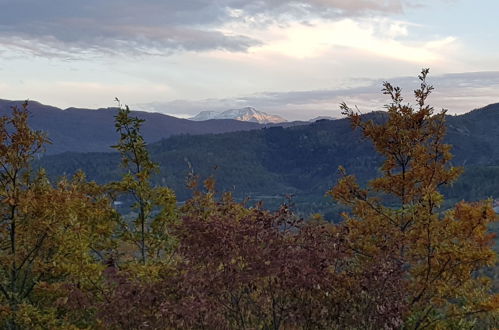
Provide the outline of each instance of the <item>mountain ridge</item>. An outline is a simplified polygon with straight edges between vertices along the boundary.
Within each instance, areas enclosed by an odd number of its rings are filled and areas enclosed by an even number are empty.
[[[28,108],[30,112],[29,124],[33,129],[45,131],[53,143],[46,147],[47,154],[54,154],[71,151],[88,152],[99,152],[114,151],[109,147],[115,144],[117,135],[114,128],[114,117],[118,108],[109,108],[89,109],[73,107],[62,109],[35,101],[28,101]],[[156,112],[135,111],[131,114],[145,120],[142,129],[143,136],[149,144],[174,135],[184,134],[195,135],[260,129],[267,126],[254,122],[248,122],[230,119],[222,119],[202,121],[194,121],[175,117]],[[0,115],[9,115],[11,106],[20,106],[26,101],[15,101],[0,99]],[[301,122],[292,122],[285,125],[297,125]]]
[[[305,125],[287,127],[277,126],[256,130],[193,136],[173,136],[150,145],[151,158],[160,164],[160,173],[155,179],[155,184],[172,186],[182,200],[190,193],[185,187],[185,179],[191,170],[203,177],[215,174],[219,191],[231,191],[236,196],[274,196],[278,194],[293,194],[299,197],[315,198],[312,204],[324,199],[323,195],[338,179],[337,167],[343,165],[349,173],[357,175],[361,183],[377,175],[382,160],[369,141],[364,140],[358,131],[353,131],[349,121],[345,118],[336,120],[321,120]],[[493,177],[483,181],[484,174],[467,181],[465,187],[460,183],[448,188],[451,193],[455,188],[470,198],[478,196],[499,196],[499,103],[494,104],[470,115],[446,116],[448,131],[445,141],[453,145],[452,152],[455,156],[450,163],[455,166],[478,167],[483,169],[475,173],[494,173]],[[42,160],[42,165],[49,168],[50,175],[71,174],[81,167],[90,178],[102,182],[119,178],[119,155],[71,153],[63,155],[49,156]],[[364,115],[366,119],[381,120],[386,117],[381,111]],[[498,127],[488,132],[483,130],[487,127]],[[475,187],[476,183],[480,183],[480,187]]]
[[[287,120],[279,116],[270,114],[257,110],[253,107],[246,107],[238,109],[230,109],[222,112],[212,111],[202,111],[197,115],[188,119],[195,121],[203,121],[213,119],[233,119],[241,121],[251,122],[255,122],[260,124],[279,123],[287,122]]]

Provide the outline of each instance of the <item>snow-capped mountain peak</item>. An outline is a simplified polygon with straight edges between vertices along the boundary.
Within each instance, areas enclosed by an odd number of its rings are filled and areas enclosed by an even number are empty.
[[[216,117],[219,113],[215,111],[201,111],[199,114],[192,118],[189,118],[189,119],[197,121],[203,121],[213,119],[217,118]]]
[[[223,112],[207,111],[203,111],[194,117],[189,119],[197,121],[202,121],[212,119],[233,119],[243,121],[252,122],[256,122],[261,124],[274,123],[286,122],[286,120],[280,116],[267,114],[267,113],[259,111],[252,107],[247,107],[239,109],[231,109]]]

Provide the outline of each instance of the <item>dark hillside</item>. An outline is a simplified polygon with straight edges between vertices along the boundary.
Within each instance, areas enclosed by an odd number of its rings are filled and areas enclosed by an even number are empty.
[[[155,179],[156,183],[173,187],[182,201],[190,195],[184,186],[190,167],[203,178],[214,173],[220,191],[233,191],[237,197],[252,196],[256,199],[282,199],[283,194],[295,194],[298,200],[308,200],[309,204],[325,202],[324,194],[338,179],[337,167],[341,165],[364,182],[376,175],[381,160],[369,142],[363,140],[359,133],[352,130],[349,122],[345,119],[333,120],[321,120],[311,124],[286,128],[274,127],[251,131],[193,136],[173,136],[150,145],[151,156],[161,165],[161,173]],[[467,167],[465,174],[454,186],[446,188],[446,194],[452,199],[476,199],[499,195],[499,144],[499,105],[493,105],[461,116],[449,116],[447,120],[448,126],[447,143],[453,144],[452,152],[455,156],[452,162],[456,165]],[[108,153],[70,153],[62,155],[48,156],[41,160],[41,165],[48,168],[50,174],[56,176],[65,173],[72,173],[81,167],[90,178],[103,182],[119,178],[119,156]],[[367,116],[376,120],[383,120],[383,113],[372,113]]]
[[[71,108],[64,110],[54,107],[48,106],[30,100],[28,108],[31,114],[29,121],[31,128],[47,132],[53,143],[47,147],[47,154],[53,154],[70,151],[79,152],[113,151],[110,146],[116,143],[116,135],[114,127],[114,119],[117,109],[113,108],[93,110],[87,109]],[[142,130],[145,140],[151,143],[173,135],[186,134],[197,134],[220,133],[245,130],[257,129],[265,126],[260,124],[227,119],[221,120],[213,120],[198,122],[174,117],[162,114],[137,111],[132,111],[133,115],[146,120]],[[20,104],[24,102],[0,100],[0,115],[9,114],[11,106]]]

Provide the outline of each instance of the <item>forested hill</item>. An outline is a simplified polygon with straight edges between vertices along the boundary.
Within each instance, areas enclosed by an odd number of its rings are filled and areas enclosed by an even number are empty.
[[[36,102],[30,101],[28,107],[30,114],[29,123],[32,128],[46,132],[53,143],[46,148],[49,155],[69,151],[88,152],[97,151],[95,152],[113,151],[110,147],[116,143],[116,135],[114,127],[114,118],[117,108],[96,109],[98,110],[75,108],[61,109]],[[261,124],[230,119],[222,119],[202,121],[195,121],[178,118],[158,113],[153,113],[138,111],[132,111],[133,115],[145,120],[142,131],[145,140],[150,143],[155,142],[172,135],[185,134],[196,134],[219,133],[257,129],[267,126]],[[16,101],[0,100],[0,115],[10,114],[13,105],[21,106],[22,101]],[[297,122],[290,122],[282,125],[290,125],[301,124]]]
[[[453,152],[459,165],[476,164],[498,164],[499,156],[499,102],[467,113],[459,116],[447,116],[448,129],[447,134],[447,142],[453,145]]]
[[[252,131],[196,136],[174,136],[149,145],[153,159],[161,164],[161,173],[155,178],[156,183],[171,186],[177,193],[180,201],[188,196],[185,186],[185,180],[190,170],[189,166],[203,178],[214,173],[219,191],[233,191],[238,197],[249,196],[264,199],[270,199],[287,194],[295,194],[298,198],[322,200],[323,193],[334,184],[337,178],[337,167],[341,165],[364,181],[375,176],[381,160],[369,142],[363,140],[358,132],[352,131],[350,124],[346,119],[334,120],[321,120],[309,125],[286,128],[275,127]],[[462,179],[447,191],[448,197],[472,199],[499,195],[499,103],[463,115],[447,117],[448,133],[446,142],[453,145],[453,165],[466,166],[467,170]],[[52,176],[73,173],[82,168],[90,178],[103,183],[120,177],[119,155],[111,153],[66,153],[61,155],[46,156],[40,162]],[[374,113],[367,115],[378,119],[383,118],[383,113]]]
[[[184,182],[190,170],[189,166],[203,178],[211,174],[216,176],[219,189],[233,191],[238,195],[267,195],[293,193],[301,191],[318,190],[322,192],[332,183],[338,164],[343,164],[354,171],[370,173],[379,160],[367,142],[360,142],[360,135],[351,131],[350,124],[345,120],[323,120],[309,125],[291,128],[276,127],[252,131],[194,136],[174,136],[149,146],[153,160],[161,164],[161,173],[156,179],[158,183],[170,185],[183,199],[185,195]],[[60,155],[48,156],[41,160],[42,165],[48,169],[51,175],[73,172],[80,168],[86,172],[89,178],[102,182],[108,181],[119,177],[119,155],[111,153],[65,153]]]

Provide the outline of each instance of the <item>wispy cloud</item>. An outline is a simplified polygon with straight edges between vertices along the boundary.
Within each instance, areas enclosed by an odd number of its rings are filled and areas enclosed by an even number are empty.
[[[319,115],[328,115],[339,116],[339,104],[345,101],[353,106],[357,105],[361,111],[367,112],[375,110],[381,110],[389,100],[381,92],[383,80],[364,80],[364,86],[341,89],[260,93],[236,98],[218,99],[210,99],[195,101],[178,100],[170,102],[159,103],[137,104],[136,107],[152,111],[188,114],[194,115],[203,110],[213,110],[217,111],[248,106],[253,106],[261,110],[277,114],[287,118],[304,120]],[[429,101],[436,109],[443,108],[448,109],[449,113],[463,113],[488,104],[499,102],[497,91],[499,87],[499,71],[491,72],[478,72],[449,74],[437,76],[430,76],[430,82],[436,88]],[[404,94],[408,103],[414,102],[412,91],[418,87],[419,81],[412,77],[400,77],[389,80],[392,84],[403,88]]]
[[[299,0],[295,1],[275,0],[264,1],[258,0],[161,0],[105,0],[68,1],[64,0],[0,0],[0,48],[7,48],[46,57],[62,56],[67,57],[74,56],[79,53],[115,53],[126,52],[144,54],[167,54],[181,50],[193,51],[222,50],[232,52],[243,52],[254,46],[261,45],[266,40],[254,38],[251,34],[238,34],[222,29],[229,22],[240,22],[261,27],[267,24],[284,24],[298,19],[304,21],[315,16],[329,19],[398,13],[411,2],[402,0]]]
[[[386,101],[380,94],[381,79],[409,75],[428,65],[435,73],[489,71],[498,70],[496,37],[489,25],[472,24],[473,29],[463,28],[451,19],[461,22],[473,6],[456,0],[132,0],[0,0],[0,67],[3,81],[9,81],[9,86],[0,88],[0,98],[30,98],[61,107],[77,106],[82,107],[109,106],[114,96],[119,96],[132,105],[145,104],[151,110],[188,115],[205,109],[221,110],[249,105],[293,119],[304,119],[312,116],[337,112],[339,102],[347,101],[367,109],[383,105]],[[495,101],[496,71],[489,74],[432,76],[437,89],[433,98],[435,104],[459,112]],[[488,0],[489,6],[481,6],[479,16],[494,24],[492,0]],[[154,86],[169,86],[159,90]],[[351,77],[367,77],[356,80]]]

